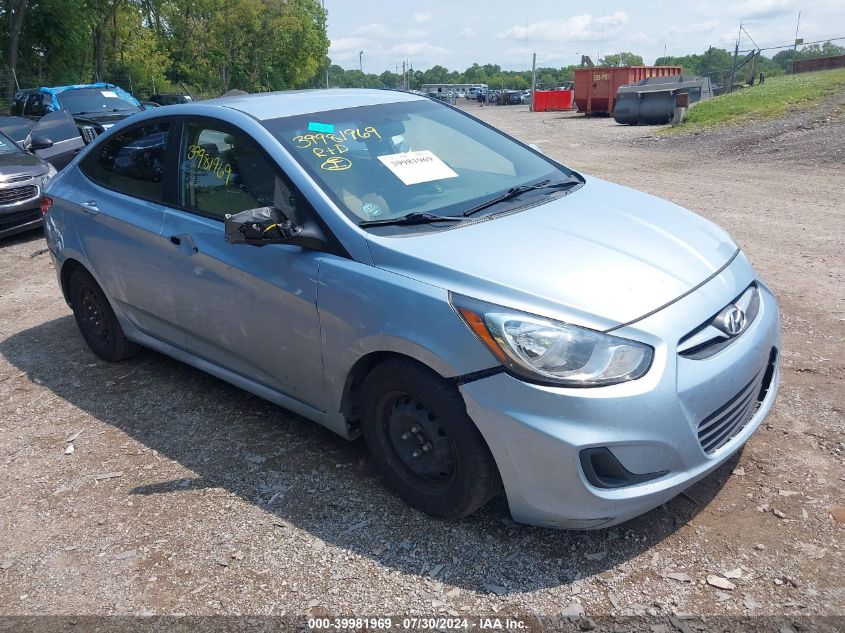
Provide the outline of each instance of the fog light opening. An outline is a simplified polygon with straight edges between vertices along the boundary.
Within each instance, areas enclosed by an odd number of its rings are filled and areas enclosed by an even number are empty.
[[[607,447],[599,447],[581,450],[580,455],[581,465],[587,480],[590,484],[598,488],[610,489],[623,487],[642,483],[659,478],[667,474],[668,470],[639,474],[633,473],[627,470]]]

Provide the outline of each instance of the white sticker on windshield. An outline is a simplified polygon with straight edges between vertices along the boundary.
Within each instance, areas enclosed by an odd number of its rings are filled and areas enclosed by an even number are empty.
[[[459,175],[429,150],[424,150],[388,155],[378,156],[379,160],[406,185],[410,185],[437,180],[456,177]]]
[[[118,98],[116,92],[112,91],[101,91],[102,96],[108,98]]]

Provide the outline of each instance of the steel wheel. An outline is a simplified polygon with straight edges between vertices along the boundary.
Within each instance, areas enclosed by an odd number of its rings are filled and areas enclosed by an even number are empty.
[[[454,477],[455,471],[456,456],[454,448],[446,430],[436,415],[422,402],[412,395],[402,392],[390,392],[383,397],[379,408],[389,446],[402,468],[405,481],[425,493],[433,493],[448,487]]]
[[[373,459],[387,483],[412,506],[434,516],[444,518],[459,518],[474,513],[500,490],[501,484],[493,458],[478,429],[467,414],[463,399],[454,384],[419,363],[407,358],[394,358],[383,362],[371,370],[362,384],[360,392],[361,429]]]

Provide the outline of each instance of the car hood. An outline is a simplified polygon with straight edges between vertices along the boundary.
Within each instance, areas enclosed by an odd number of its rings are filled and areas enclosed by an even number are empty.
[[[104,128],[107,129],[132,115],[137,114],[141,110],[117,113],[113,112],[105,112],[101,114],[93,113],[80,114],[72,115],[75,121],[79,124],[95,124],[100,125]]]
[[[0,183],[7,177],[17,175],[28,175],[35,177],[42,175],[48,170],[45,164],[38,156],[27,153],[19,153],[0,154]]]
[[[709,278],[730,260],[738,248],[727,233],[718,226],[675,204],[625,187],[588,177],[585,185],[566,196],[506,216],[437,232],[396,237],[370,236],[370,248],[375,266],[470,296],[596,328],[608,328],[632,321],[670,302]]]

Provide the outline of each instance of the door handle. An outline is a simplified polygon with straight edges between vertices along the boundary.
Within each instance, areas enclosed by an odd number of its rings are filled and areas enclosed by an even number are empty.
[[[99,213],[99,209],[96,200],[89,200],[82,203],[82,210],[91,215],[95,215]]]
[[[178,235],[171,235],[169,238],[172,244],[176,245],[181,251],[189,255],[199,252],[192,238],[189,234],[180,234]]]

